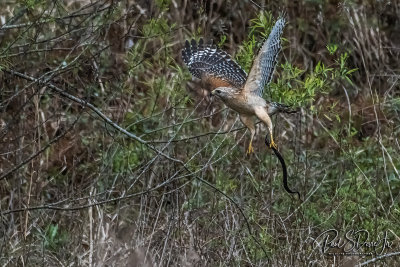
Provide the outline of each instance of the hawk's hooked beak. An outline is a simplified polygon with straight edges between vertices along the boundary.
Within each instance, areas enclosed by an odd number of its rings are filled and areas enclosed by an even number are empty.
[[[210,92],[210,97],[211,97],[215,95],[215,90],[214,90]]]

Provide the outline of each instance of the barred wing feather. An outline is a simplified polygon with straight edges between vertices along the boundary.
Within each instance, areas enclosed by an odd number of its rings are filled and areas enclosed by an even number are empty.
[[[247,75],[243,69],[233,60],[230,57],[226,52],[221,50],[214,45],[204,45],[201,38],[198,44],[195,40],[187,41],[186,40],[185,47],[182,51],[182,57],[184,62],[188,67],[192,75],[211,85],[212,89],[223,86],[229,87],[242,88],[245,84]]]
[[[277,61],[277,56],[281,48],[280,38],[284,28],[285,24],[285,18],[279,18],[272,29],[270,34],[267,39],[264,43],[254,61],[246,83],[244,89],[246,92],[255,94],[261,97],[263,96],[263,92],[265,85],[267,85],[271,82],[273,74]]]

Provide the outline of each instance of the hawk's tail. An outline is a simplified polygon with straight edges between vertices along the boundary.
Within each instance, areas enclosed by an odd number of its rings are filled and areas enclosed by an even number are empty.
[[[271,102],[269,107],[268,110],[268,114],[271,115],[275,114],[276,113],[296,113],[297,111],[297,110],[292,108],[291,106],[275,102]]]

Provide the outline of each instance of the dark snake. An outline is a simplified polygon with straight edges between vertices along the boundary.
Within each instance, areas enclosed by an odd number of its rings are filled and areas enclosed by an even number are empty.
[[[293,191],[289,188],[288,183],[288,179],[287,168],[284,159],[280,153],[275,147],[271,147],[271,149],[272,149],[279,160],[281,164],[283,173],[283,185],[286,191],[291,194],[297,194],[300,200],[300,193],[297,191]],[[268,133],[265,138],[265,144],[269,147],[270,147],[270,143],[268,139]]]

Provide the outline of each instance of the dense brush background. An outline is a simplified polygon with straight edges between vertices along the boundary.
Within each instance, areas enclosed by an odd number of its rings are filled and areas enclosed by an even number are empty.
[[[400,255],[376,259],[378,255],[346,257],[324,255],[315,240],[322,231],[335,228],[342,234],[351,229],[369,230],[371,240],[378,240],[385,231],[394,245],[384,253],[400,251],[400,146],[399,142],[400,130],[400,5],[399,1],[313,0],[286,1],[158,0],[153,1],[59,0],[1,0],[0,16],[0,266],[303,266],[352,266],[374,260],[380,266],[394,266]],[[264,143],[266,128],[259,123],[253,156],[245,155],[250,136],[234,112],[229,110],[219,101],[208,99],[208,88],[192,77],[182,62],[181,53],[185,40],[202,37],[226,50],[248,71],[253,57],[281,13],[286,15],[287,23],[283,36],[283,47],[272,83],[265,91],[265,98],[295,106],[299,111],[295,114],[273,116],[275,138],[288,166],[290,188],[301,191],[302,201],[283,190],[281,165]]]

